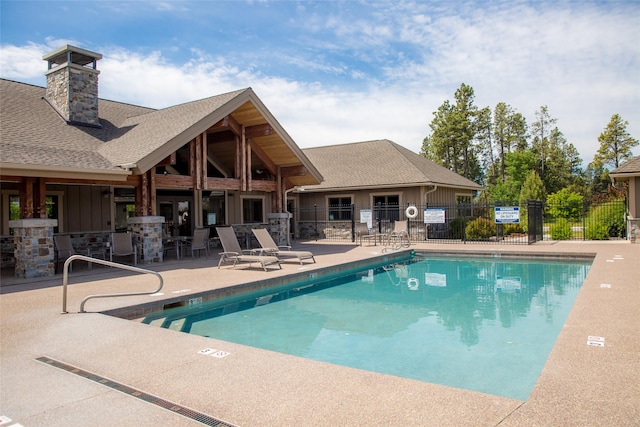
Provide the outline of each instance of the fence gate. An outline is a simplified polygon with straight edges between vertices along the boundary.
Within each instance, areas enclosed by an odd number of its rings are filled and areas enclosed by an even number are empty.
[[[543,240],[543,201],[529,200],[527,203],[528,239],[528,243],[531,244]]]

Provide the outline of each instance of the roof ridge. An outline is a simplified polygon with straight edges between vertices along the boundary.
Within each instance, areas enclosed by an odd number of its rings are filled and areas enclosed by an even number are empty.
[[[347,146],[363,144],[372,143],[382,142],[386,141],[391,142],[393,142],[387,139],[376,139],[372,140],[360,141],[353,142],[349,142],[334,144],[323,145],[311,147],[304,148],[303,150],[322,149],[328,147],[336,147]]]
[[[7,82],[21,84],[21,85],[30,86],[36,88],[45,90],[47,88],[46,87],[30,83],[23,82],[15,80],[4,78],[0,77],[0,80],[3,80]]]
[[[151,109],[144,113],[128,117],[128,120],[139,120],[145,117],[149,117],[153,114],[161,114],[167,111],[174,110],[187,106],[191,105],[195,105],[199,103],[205,103],[212,100],[216,98],[221,98],[230,95],[234,95],[227,101],[223,105],[250,89],[251,88],[245,88],[239,90],[227,92],[222,94],[214,95],[207,97],[191,101],[184,102],[179,104],[171,105],[163,108],[157,109]],[[144,106],[139,108],[145,108]]]
[[[428,181],[433,181],[430,177],[424,173],[422,169],[414,162],[412,158],[408,157],[408,154],[411,154],[417,161],[418,157],[428,160],[423,156],[410,150],[403,146],[393,141],[386,140],[401,156],[407,160],[416,171]]]
[[[239,89],[226,92],[194,100],[184,102],[157,109],[157,111],[161,111],[173,108],[179,107],[190,104],[194,104],[200,102],[204,102],[204,101],[229,95],[234,94],[234,97],[248,90],[251,90],[251,87],[247,87],[245,88]]]

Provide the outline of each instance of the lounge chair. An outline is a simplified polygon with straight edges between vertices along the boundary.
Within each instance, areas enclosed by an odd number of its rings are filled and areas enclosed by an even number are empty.
[[[249,254],[242,250],[232,227],[216,227],[216,230],[220,239],[224,252],[220,253],[220,260],[218,265],[218,269],[224,263],[232,262],[234,267],[235,267],[238,262],[245,263],[249,263],[249,267],[253,263],[259,263],[266,272],[267,270],[267,265],[276,265],[281,269],[280,260],[275,256],[271,256],[255,255]]]
[[[64,263],[67,259],[73,255],[75,255],[75,251],[72,245],[71,240],[69,235],[54,235],[54,241],[57,261],[55,266],[57,271],[57,265],[60,263]],[[69,272],[72,272],[72,266],[70,263],[69,268]]]
[[[261,254],[273,255],[281,259],[286,258],[296,258],[302,266],[304,259],[311,259],[314,263],[316,262],[313,254],[308,251],[292,251],[290,246],[283,246],[285,245],[278,246],[273,239],[267,229],[261,228],[263,229],[252,229],[252,231],[256,237],[261,247],[262,248],[256,250]]]
[[[113,257],[116,256],[121,257],[128,256],[132,256],[132,258],[134,265],[137,265],[137,252],[132,240],[132,236],[130,232],[124,233],[111,233],[110,256],[110,261],[113,262]]]

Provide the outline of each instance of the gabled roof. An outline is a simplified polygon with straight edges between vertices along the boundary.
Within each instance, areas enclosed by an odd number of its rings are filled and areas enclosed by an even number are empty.
[[[305,191],[331,191],[352,189],[381,188],[434,185],[472,190],[482,190],[481,186],[387,139],[303,149],[303,151],[326,179],[321,184],[305,187]]]
[[[640,156],[637,156],[627,161],[627,162],[610,172],[611,177],[618,180],[623,179],[630,177],[640,176]]]
[[[101,128],[69,125],[44,98],[46,88],[0,79],[0,112],[1,116],[0,143],[0,165],[3,175],[96,179],[124,180],[133,166],[137,173],[143,173],[227,116],[231,116],[241,125],[269,124],[275,132],[253,138],[259,148],[270,157],[276,166],[285,167],[301,166],[307,171],[304,175],[289,177],[294,186],[320,183],[322,176],[271,114],[251,88],[243,89],[158,110],[100,99],[98,105]]]

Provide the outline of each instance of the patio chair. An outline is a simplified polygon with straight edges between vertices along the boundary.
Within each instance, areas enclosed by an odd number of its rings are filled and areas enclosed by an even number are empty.
[[[54,235],[54,241],[56,253],[56,271],[58,263],[64,263],[67,259],[73,255],[75,255],[75,251],[72,245],[71,240],[69,235]],[[69,272],[72,272],[72,263],[69,266]]]
[[[218,268],[224,263],[232,262],[234,267],[235,267],[238,262],[245,263],[249,263],[249,267],[253,263],[259,263],[266,272],[267,270],[267,265],[277,265],[281,269],[280,260],[275,256],[254,255],[248,254],[249,250],[242,250],[232,227],[216,227],[216,230],[220,239],[224,252],[220,253],[220,258]]]
[[[313,254],[308,251],[292,251],[290,246],[286,246],[284,245],[278,246],[273,239],[267,229],[262,228],[260,229],[252,229],[253,234],[255,235],[261,247],[262,248],[256,250],[261,254],[273,255],[281,259],[284,258],[296,258],[302,266],[304,259],[311,259],[314,263],[316,262]]]
[[[205,257],[208,258],[209,254],[209,247],[208,243],[209,237],[209,228],[196,228],[194,232],[193,236],[191,240],[187,241],[183,244],[183,248],[191,250],[192,259],[194,259],[194,252],[198,251],[198,256],[201,250],[205,252]]]
[[[368,224],[364,223],[356,223],[356,237],[359,241],[359,245],[362,246],[362,241],[366,239],[369,243],[373,240],[375,246],[377,244],[378,236],[379,236],[375,229],[369,229]]]
[[[125,233],[111,233],[110,255],[110,261],[113,262],[113,257],[116,256],[121,257],[128,256],[132,256],[133,261],[134,265],[137,265],[137,253],[136,249],[133,244],[131,232],[127,232]]]
[[[408,247],[410,246],[410,241],[408,232],[407,227],[407,222],[405,221],[396,220],[394,224],[394,230],[393,230],[387,234],[386,239],[385,245],[388,245],[395,249],[399,249],[403,246]]]

